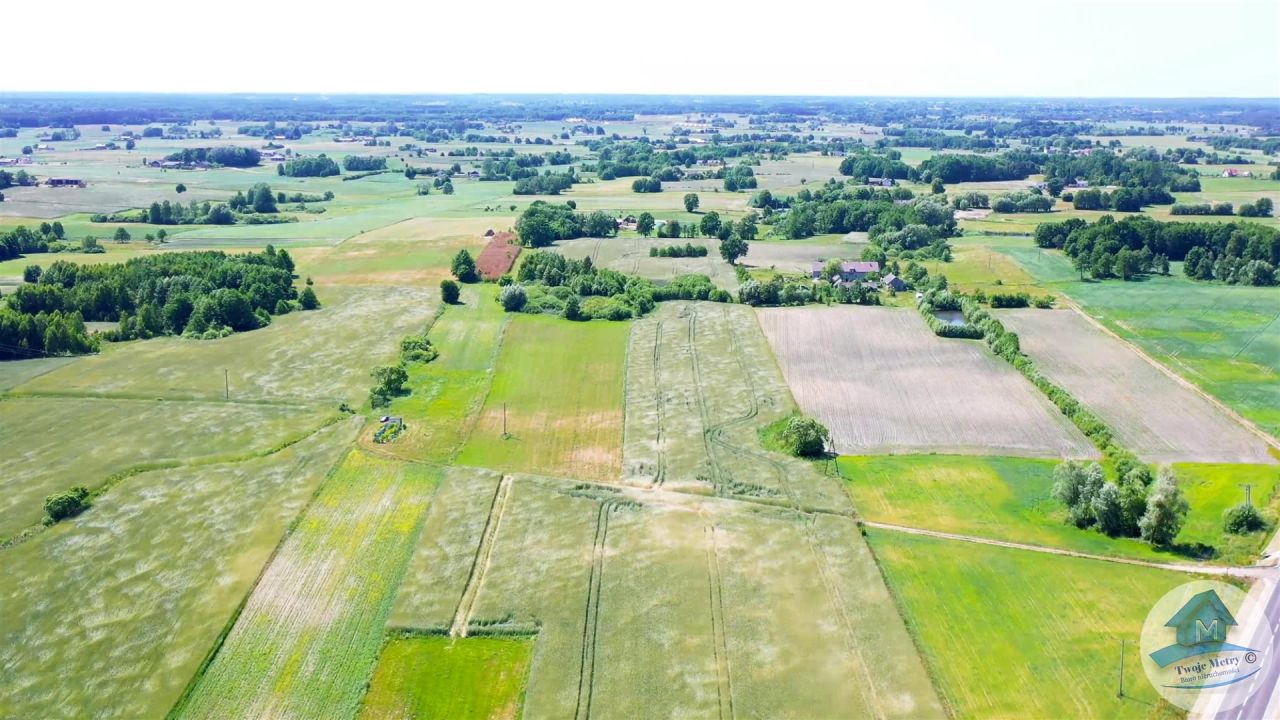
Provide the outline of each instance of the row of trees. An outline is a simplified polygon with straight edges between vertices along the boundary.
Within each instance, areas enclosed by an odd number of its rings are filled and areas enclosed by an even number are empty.
[[[348,155],[343,158],[342,165],[343,169],[349,172],[370,172],[384,170],[387,168],[387,161],[385,156],[370,156]]]
[[[1185,260],[1184,271],[1195,279],[1216,279],[1243,284],[1272,285],[1276,283],[1275,267],[1280,263],[1280,231],[1252,222],[1213,223],[1159,222],[1147,216],[1131,216],[1117,222],[1108,214],[1091,224],[1075,218],[1059,223],[1047,223],[1036,227],[1035,240],[1040,247],[1062,249],[1083,278],[1086,273],[1097,279],[1116,278],[1128,280],[1153,270],[1167,272],[1169,261]]]
[[[524,247],[544,247],[558,240],[569,239],[586,236],[593,237],[611,237],[617,234],[617,226],[614,217],[600,210],[585,214],[576,212],[571,205],[552,204],[539,200],[532,203],[522,213],[514,227]]]
[[[290,177],[325,177],[339,175],[341,171],[337,163],[324,154],[313,157],[296,157],[278,165],[277,170],[278,175]]]
[[[207,163],[213,165],[242,168],[251,167],[259,165],[261,160],[261,154],[259,150],[253,148],[230,146],[220,146],[203,148],[187,148],[166,156],[165,160],[180,162],[187,164]]]
[[[554,173],[548,172],[542,175],[535,174],[518,179],[514,184],[513,194],[520,195],[557,195],[566,190],[570,189],[577,179],[571,168],[568,173]]]
[[[1116,481],[1108,481],[1099,463],[1083,464],[1069,460],[1055,468],[1052,495],[1067,507],[1069,521],[1081,528],[1095,526],[1107,536],[1139,537],[1155,546],[1164,547],[1172,544],[1182,527],[1190,507],[1177,484],[1177,477],[1170,467],[1161,467],[1153,484],[1150,470],[1144,465],[1136,466]]]
[[[1146,205],[1167,205],[1174,202],[1174,197],[1164,187],[1137,187],[1135,188],[1119,188],[1110,192],[1097,188],[1090,188],[1078,190],[1070,194],[1063,194],[1064,200],[1070,200],[1076,210],[1114,210],[1118,212],[1139,212]]]

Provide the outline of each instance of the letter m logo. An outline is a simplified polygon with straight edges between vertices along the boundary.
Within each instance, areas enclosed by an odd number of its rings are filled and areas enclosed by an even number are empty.
[[[1197,643],[1209,641],[1221,641],[1225,640],[1225,633],[1220,619],[1215,618],[1206,626],[1204,619],[1196,619],[1196,625]]]

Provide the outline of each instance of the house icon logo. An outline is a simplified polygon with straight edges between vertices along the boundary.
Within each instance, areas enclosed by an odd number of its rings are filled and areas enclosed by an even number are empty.
[[[1232,585],[1211,581],[1195,581],[1170,590],[1150,611],[1141,637],[1142,663],[1150,682],[1165,698],[1184,709],[1201,711],[1210,706],[1217,712],[1242,705],[1254,691],[1254,683],[1244,682],[1262,670],[1272,645],[1270,623],[1256,621],[1260,606],[1249,603],[1247,593]]]

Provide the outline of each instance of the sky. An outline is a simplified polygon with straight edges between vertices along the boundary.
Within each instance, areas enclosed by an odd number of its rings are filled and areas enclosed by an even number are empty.
[[[1280,97],[1280,0],[825,0],[790,3],[710,0],[647,0],[633,4],[593,0],[376,1],[371,3],[221,0],[203,4],[169,0],[63,0],[55,13],[43,2],[6,2],[1,14],[6,61],[0,73],[0,91],[375,93],[466,93],[481,92],[1053,97]]]

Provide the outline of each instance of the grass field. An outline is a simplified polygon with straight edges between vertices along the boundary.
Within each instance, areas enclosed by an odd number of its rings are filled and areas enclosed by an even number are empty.
[[[198,718],[355,716],[382,643],[383,629],[399,581],[414,546],[426,506],[437,479],[437,470],[376,458],[357,452],[348,455],[334,476],[328,480],[275,555],[218,652],[179,709],[179,716]]]
[[[640,237],[619,237],[615,238],[585,238],[557,241],[551,249],[571,259],[591,257],[593,265],[662,282],[684,274],[708,275],[719,288],[736,289],[737,281],[731,267],[719,256],[718,241],[713,238],[679,239],[651,239]],[[666,258],[649,256],[650,248],[689,244],[709,248],[708,256],[693,258]]]
[[[0,684],[0,708],[14,717],[162,717],[172,707],[261,571],[286,529],[354,438],[358,422],[352,421],[332,426],[278,453],[238,463],[155,471],[131,477],[101,498],[89,512],[0,553],[7,579],[0,591],[0,664],[7,680]]]
[[[603,321],[576,323],[553,317],[521,315],[511,318],[504,334],[491,388],[473,430],[457,459],[460,464],[504,470],[533,472],[603,480],[615,479],[620,472],[621,460],[623,378],[628,324]]]
[[[738,262],[748,267],[776,269],[781,272],[787,272],[809,274],[813,262],[830,260],[834,259],[847,261],[860,259],[862,250],[867,246],[865,242],[850,242],[811,244],[807,241],[798,241],[767,243],[750,243],[748,254]]]
[[[1061,548],[1089,554],[1130,557],[1161,562],[1185,562],[1187,558],[1175,552],[1158,551],[1135,538],[1110,538],[1094,530],[1081,530],[1066,522],[1065,508],[1051,496],[1054,461],[1020,458],[924,455],[918,456],[846,456],[838,459],[841,475],[860,515],[867,520],[936,531]],[[1208,545],[1216,549],[1215,563],[1254,563],[1267,538],[1267,532],[1238,537],[1222,532],[1223,511],[1243,500],[1242,483],[1253,483],[1255,501],[1270,519],[1280,518],[1280,498],[1275,495],[1280,476],[1269,466],[1182,464],[1174,466],[1191,510],[1175,544],[1182,546]]]
[[[230,403],[198,403],[66,398],[14,398],[0,401],[0,434],[6,445],[5,474],[0,480],[0,540],[42,520],[44,497],[80,484],[93,490],[113,474],[128,469],[198,461],[206,463],[262,453],[284,442],[307,435],[326,419],[326,415],[276,406]],[[65,431],[50,432],[55,427]]]
[[[299,248],[290,252],[300,267],[322,285],[333,283],[342,284],[431,286],[450,276],[450,262],[459,250],[467,249],[474,257],[487,242],[482,233],[491,228],[506,228],[515,218],[438,218],[417,217],[360,234],[334,246]]]
[[[479,637],[453,641],[443,637],[407,637],[392,637],[384,648],[360,714],[363,720],[415,719],[420,720],[512,720],[520,716],[524,683],[527,675],[533,644],[529,639]]]
[[[1181,276],[1181,264],[1175,264],[1171,277],[1152,277],[1139,282],[1081,282],[1063,254],[1029,249],[1014,251],[1003,248],[1039,280],[1080,304],[1085,312],[1124,338],[1131,341],[1162,364],[1215,397],[1274,436],[1280,437],[1280,308],[1280,297],[1275,288],[1226,285],[1193,281]]]
[[[848,454],[929,452],[1044,457],[1093,457],[1097,451],[1037,389],[979,342],[936,337],[914,310],[842,306],[830,308],[769,309],[757,313],[800,408],[830,427],[835,451]]]
[[[372,446],[372,430],[363,438],[367,447],[374,447],[378,452],[408,459],[447,462],[456,455],[467,438],[493,379],[493,370],[509,317],[495,301],[496,293],[493,285],[464,286],[462,303],[445,307],[439,318],[431,325],[429,337],[440,353],[438,359],[426,364],[415,364],[408,367],[410,395],[394,399],[387,412],[405,418],[405,432],[394,443]]]
[[[206,342],[176,337],[107,345],[101,354],[79,359],[73,365],[44,374],[20,387],[21,393],[40,396],[85,395],[121,398],[222,400],[228,384],[232,401],[265,401],[312,405],[320,403],[336,408],[340,401],[360,405],[372,383],[368,375],[373,366],[390,362],[397,356],[400,337],[421,330],[435,308],[439,295],[411,288],[321,288],[317,291],[324,306],[318,311],[293,313],[273,319],[271,326]]]
[[[629,484],[673,490],[745,497],[783,505],[847,512],[849,506],[834,484],[817,476],[809,464],[762,450],[758,429],[795,411],[795,405],[750,307],[709,303],[663,303],[657,311],[633,325],[629,344],[623,478]]]
[[[1191,578],[1172,572],[873,530],[868,538],[943,698],[956,718],[1055,718],[1076,717],[1147,718],[1160,716],[1159,697],[1142,675],[1132,670],[1139,667],[1138,639],[1148,610],[1168,591]],[[1127,640],[1125,698],[1116,698],[1121,640]]]
[[[1149,462],[1216,462],[1275,463],[1266,442],[1231,418],[1218,407],[1135,352],[1131,347],[1098,328],[1075,310],[1046,311],[1022,309],[998,312],[998,318],[1020,337],[1022,347],[1046,376],[1098,415],[1113,430],[1121,445]]]

